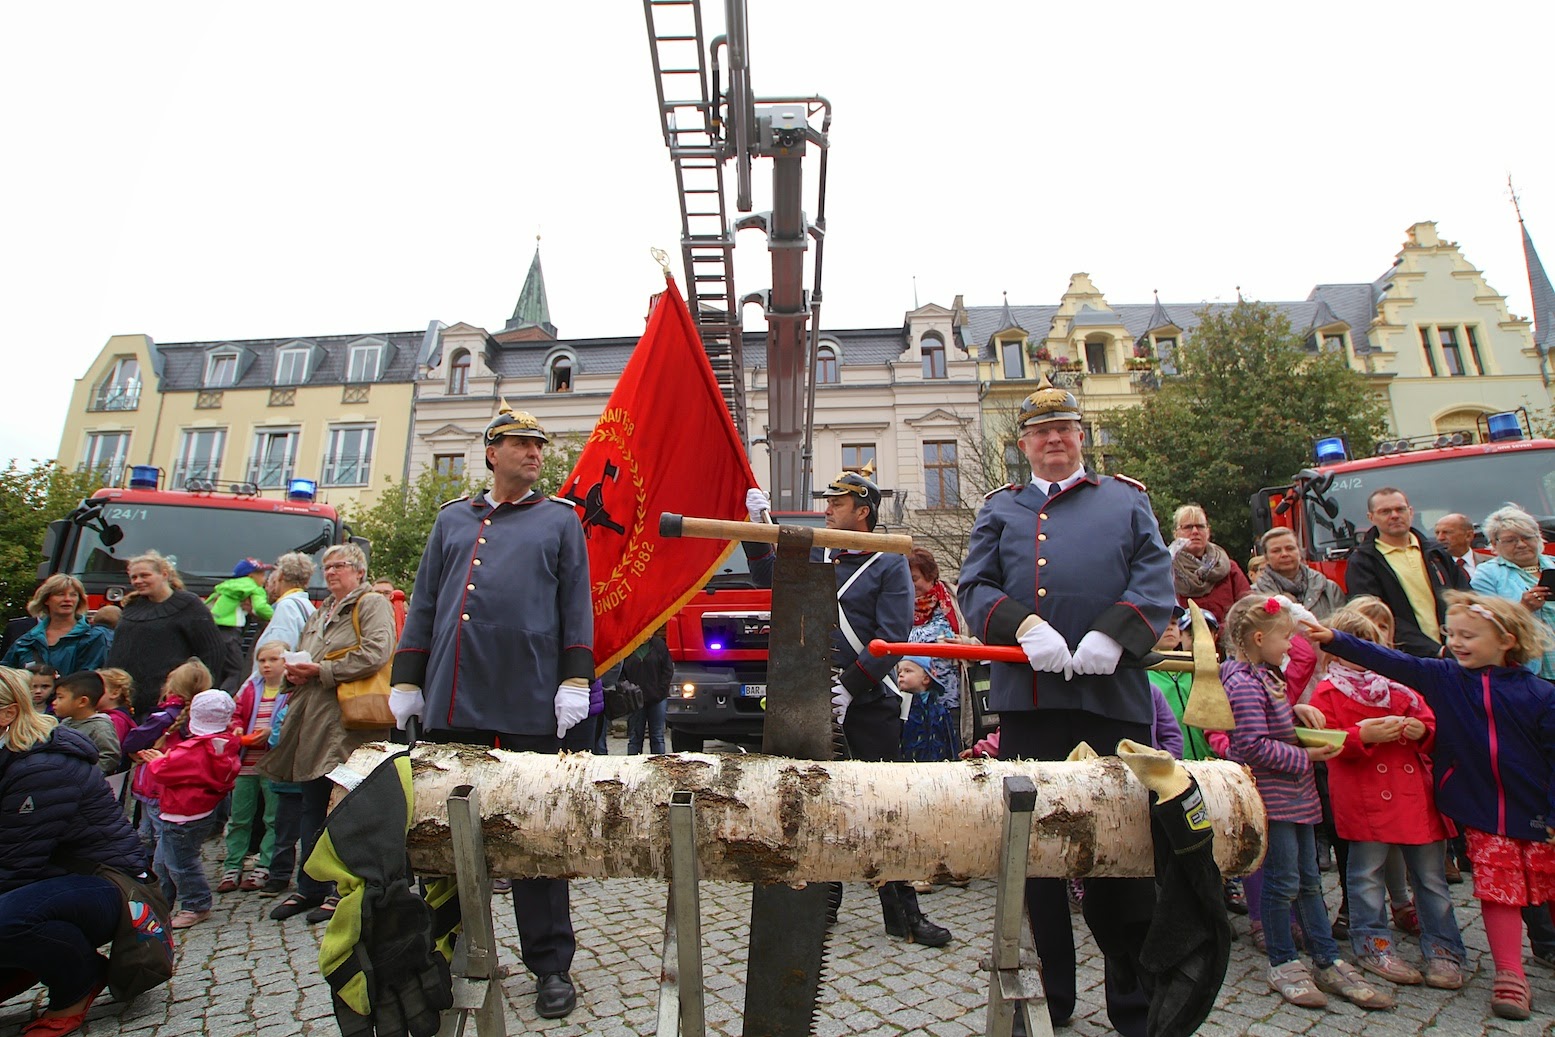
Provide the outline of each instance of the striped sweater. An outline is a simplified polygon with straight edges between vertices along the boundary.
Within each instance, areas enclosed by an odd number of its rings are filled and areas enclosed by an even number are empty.
[[[1236,726],[1230,735],[1233,754],[1250,767],[1270,820],[1314,825],[1322,820],[1321,806],[1316,789],[1310,757],[1296,742],[1293,709],[1285,694],[1284,679],[1279,670],[1265,664],[1253,665],[1240,661],[1227,661],[1221,665],[1221,678],[1231,705]]]

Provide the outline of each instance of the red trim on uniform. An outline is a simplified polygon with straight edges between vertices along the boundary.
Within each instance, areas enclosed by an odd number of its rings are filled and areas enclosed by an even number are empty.
[[[409,652],[412,653],[429,654],[429,649],[425,648],[417,648],[410,647],[406,648],[396,649],[395,654],[405,653]]]
[[[1120,601],[1116,604],[1129,608],[1136,612],[1158,641],[1162,633],[1157,632],[1153,626],[1138,607],[1130,602],[1124,601]]]
[[[988,627],[993,614],[997,611],[998,607],[1004,600],[1008,600],[1008,595],[1003,595],[989,610],[985,622],[982,640],[986,643],[990,643],[988,639],[989,632]]]
[[[1506,829],[1506,804],[1504,788],[1500,777],[1498,754],[1498,738],[1491,693],[1490,672],[1488,667],[1482,675],[1483,698],[1488,720],[1488,744],[1492,774],[1496,787],[1498,823],[1498,833],[1504,834]]]
[[[446,717],[447,724],[452,728],[457,694],[460,651],[462,641],[461,632],[469,588],[475,567],[474,562],[478,552],[483,534],[479,527],[472,544],[472,552],[467,566],[466,587],[462,594],[456,614],[453,667],[450,682],[450,702]],[[484,493],[478,498],[480,506],[484,506]],[[491,508],[491,514],[495,514],[498,508]]]

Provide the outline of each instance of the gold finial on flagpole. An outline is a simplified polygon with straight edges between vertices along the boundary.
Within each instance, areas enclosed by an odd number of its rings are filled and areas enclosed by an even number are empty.
[[[671,275],[668,263],[668,254],[662,249],[655,247],[650,247],[650,254],[655,261],[659,264],[666,278],[669,278]]]

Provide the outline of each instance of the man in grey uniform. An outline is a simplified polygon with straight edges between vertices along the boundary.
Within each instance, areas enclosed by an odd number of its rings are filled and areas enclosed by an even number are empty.
[[[484,434],[486,464],[494,476],[489,491],[446,503],[437,517],[422,558],[391,673],[391,706],[402,729],[411,715],[422,718],[425,739],[555,754],[567,730],[586,718],[594,668],[592,612],[586,540],[573,505],[535,492],[546,434],[532,414],[512,411],[505,403]],[[532,879],[513,882],[512,896],[524,963],[537,977],[536,1013],[545,1018],[564,1017],[577,1003],[569,972],[575,950],[566,880]]]
[[[912,628],[914,593],[906,556],[892,553],[814,548],[810,559],[833,565],[838,589],[838,624],[832,632],[832,661],[835,672],[832,705],[853,759],[867,761],[898,761],[902,726],[902,701],[893,679],[898,656],[875,657],[864,650],[871,639],[906,642]],[[882,496],[867,467],[863,473],[843,471],[818,496],[825,500],[827,529],[873,532],[877,524]],[[924,917],[915,892],[907,882],[888,882],[878,888],[887,934],[935,948],[949,943],[953,934]],[[776,551],[770,544],[746,543],[745,548],[756,585],[771,586]],[[753,521],[761,521],[761,512],[771,511],[767,495],[757,487],[747,492],[747,507]]]
[[[1142,669],[1119,669],[1120,662],[1148,654],[1169,621],[1174,599],[1168,554],[1144,488],[1131,480],[1097,475],[1083,466],[1081,414],[1074,396],[1045,382],[1025,400],[1019,419],[1019,445],[1032,466],[1033,479],[993,491],[976,518],[957,593],[972,634],[988,644],[1022,646],[1030,666],[993,663],[989,704],[1001,717],[1001,758],[1061,760],[1082,740],[1108,755],[1123,737],[1149,745],[1154,711],[1146,675]],[[1151,879],[1087,879],[1084,906],[1085,919],[1105,956],[1108,1015],[1115,1029],[1129,1037],[1144,1035],[1148,1004],[1139,985],[1139,951],[1155,905]],[[1062,879],[1032,879],[1027,881],[1027,905],[1042,962],[1050,1015],[1056,1023],[1071,1015],[1075,1002],[1074,945]]]

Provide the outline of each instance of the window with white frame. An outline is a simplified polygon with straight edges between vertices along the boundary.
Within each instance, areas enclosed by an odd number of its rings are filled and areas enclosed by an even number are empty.
[[[277,352],[275,385],[299,385],[307,382],[309,350],[305,348],[287,348]]]
[[[185,488],[190,480],[204,480],[213,481],[219,478],[220,463],[225,444],[226,430],[222,429],[188,429],[183,431],[171,481],[173,488]]]
[[[923,465],[925,484],[925,507],[933,509],[958,507],[960,503],[959,472],[957,461],[957,442],[951,441],[924,441],[923,446]]]
[[[1002,363],[1003,377],[1008,380],[1018,380],[1025,378],[1025,364],[1021,340],[1006,340],[1000,344]]]
[[[215,354],[208,357],[204,381],[204,388],[223,388],[232,386],[236,380],[237,364],[237,354]]]
[[[566,355],[559,355],[551,361],[549,367],[547,391],[553,393],[568,392],[572,391],[574,365],[573,357]]]
[[[922,377],[928,379],[942,379],[947,377],[945,342],[936,332],[928,332],[920,341],[920,350],[922,365]]]
[[[105,471],[105,482],[116,483],[123,472],[131,433],[125,431],[88,433],[84,455],[80,470],[90,472]]]
[[[433,465],[434,472],[440,477],[453,477],[464,476],[466,469],[466,455],[462,453],[434,454]]]
[[[99,384],[89,409],[98,411],[125,410],[137,409],[141,384],[138,359],[133,356],[121,356],[116,358],[106,377]]]
[[[842,467],[844,471],[862,473],[865,467],[876,460],[876,444],[843,444],[842,449]]]
[[[248,469],[247,480],[262,488],[273,488],[284,487],[293,475],[297,451],[300,439],[300,430],[296,428],[280,428],[276,429],[260,429],[255,432],[254,446]]]
[[[1019,484],[1031,479],[1031,469],[1029,461],[1017,443],[1009,443],[1004,446],[1003,457],[1007,483]]]
[[[347,375],[345,379],[349,382],[368,382],[376,379],[382,356],[382,346],[376,343],[366,343],[352,346],[349,353]]]
[[[1345,338],[1343,333],[1329,333],[1322,336],[1322,351],[1343,354],[1345,351]]]
[[[368,485],[370,478],[370,469],[375,428],[369,425],[332,426],[329,430],[321,481],[326,485],[336,486],[355,485]]]
[[[454,354],[450,362],[448,391],[449,395],[463,395],[468,394],[469,375],[471,364],[471,355],[468,351],[460,350]]]
[[[839,367],[836,349],[832,346],[824,344],[818,347],[816,357],[816,384],[837,384],[840,380]]]

